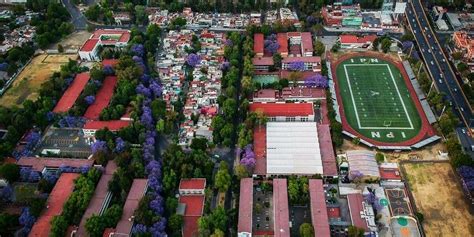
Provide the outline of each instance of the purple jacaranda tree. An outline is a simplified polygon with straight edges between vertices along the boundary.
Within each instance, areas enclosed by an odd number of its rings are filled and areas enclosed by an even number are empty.
[[[126,145],[124,140],[121,137],[117,137],[115,140],[115,147],[114,151],[118,153],[120,153],[124,151],[125,149],[125,145]]]
[[[96,140],[93,144],[92,142],[91,149],[93,154],[95,154],[99,152],[102,152],[107,151],[107,143],[104,141],[100,140]]]
[[[6,71],[7,70],[9,65],[7,64],[9,63],[4,62],[2,63],[0,63],[0,71]]]
[[[317,23],[317,19],[311,15],[309,15],[308,17],[307,15],[306,22],[306,23],[310,25],[315,24]]]
[[[84,98],[84,99],[87,105],[92,105],[95,101],[95,96],[91,95],[87,96]]]
[[[165,233],[166,223],[166,219],[163,217],[161,217],[159,221],[155,222],[151,228],[150,227],[150,232],[151,232],[153,237],[164,237],[168,235]]]
[[[252,146],[253,145],[249,144],[244,148],[244,151],[242,159],[241,158],[240,163],[250,170],[254,168],[256,163],[256,157],[254,152],[253,151]]]
[[[107,76],[114,75],[115,73],[115,71],[111,65],[105,65],[103,68],[103,73]]]
[[[48,122],[53,121],[55,116],[53,112],[52,111],[48,111],[46,114],[46,118]]]
[[[413,42],[411,41],[403,41],[402,44],[402,50],[405,51],[406,51],[412,47],[413,47]]]
[[[161,97],[162,93],[162,88],[160,84],[155,80],[152,80],[150,84],[149,88],[153,94],[155,98],[157,98]]]
[[[11,186],[10,185],[6,185],[8,186],[2,188],[0,191],[0,200],[5,201],[3,202],[8,202],[12,201],[13,194],[13,190]]]
[[[136,91],[137,93],[142,95],[148,98],[151,97],[152,93],[150,89],[146,87],[142,84],[141,83],[136,87]]]
[[[133,46],[132,44],[131,50],[132,54],[136,56],[143,57],[145,54],[145,49],[143,45],[141,44],[134,44]]]
[[[322,74],[317,74],[308,77],[305,79],[304,84],[306,87],[310,87],[327,88],[328,86],[328,81],[326,77],[321,75]]]
[[[420,60],[420,58],[419,54],[417,50],[412,50],[411,57],[416,60],[418,60],[416,61]]]
[[[353,170],[349,172],[349,179],[352,181],[360,181],[364,175],[363,174],[363,173],[357,170]]]
[[[303,71],[305,70],[305,66],[304,62],[300,61],[296,61],[294,62],[290,62],[288,65],[288,70],[293,71]]]
[[[132,234],[134,234],[134,236],[138,236],[138,235],[147,233],[147,226],[146,226],[142,224],[137,224],[133,226],[132,230]]]
[[[154,199],[151,201],[149,205],[151,210],[152,210],[156,213],[155,214],[160,216],[163,215],[164,211],[164,202],[163,198],[159,195],[156,195]]]
[[[278,50],[279,46],[280,47],[278,43],[279,42],[274,42],[270,43],[266,48],[265,46],[265,50],[271,53],[271,54],[275,54]]]
[[[99,80],[93,80],[88,83],[90,83],[94,84],[96,88],[98,88],[102,87],[102,82]]]
[[[192,53],[188,55],[186,59],[186,62],[189,66],[194,67],[200,63],[201,59],[199,55]]]
[[[150,75],[146,74],[145,74],[140,77],[140,81],[145,84],[148,84],[152,78],[151,77]]]
[[[225,46],[232,47],[233,47],[233,41],[229,39],[228,38],[225,42]]]
[[[85,119],[81,117],[69,116],[68,115],[63,117],[58,121],[58,123],[59,127],[63,128],[68,127],[66,128],[70,128],[83,127],[81,126],[85,123]]]
[[[72,83],[74,79],[71,77],[66,78],[64,80],[66,88],[67,86],[68,88],[70,84],[71,86],[71,82]]]
[[[142,109],[143,112],[140,118],[141,123],[148,129],[152,129],[154,127],[154,123],[151,110],[148,106],[143,106]]]
[[[474,178],[474,169],[473,167],[465,166],[460,166],[457,170],[460,176],[464,179],[469,179]]]
[[[228,61],[224,61],[220,66],[220,70],[225,71],[227,71],[230,67],[230,63]]]
[[[24,207],[22,210],[21,214],[19,218],[19,222],[20,224],[21,225],[27,229],[29,229],[30,230],[33,225],[34,224],[36,220],[34,216],[30,213],[30,208],[28,207]]]
[[[45,172],[43,175],[43,179],[47,181],[48,183],[52,184],[56,183],[56,182],[58,178],[58,173],[56,172]]]

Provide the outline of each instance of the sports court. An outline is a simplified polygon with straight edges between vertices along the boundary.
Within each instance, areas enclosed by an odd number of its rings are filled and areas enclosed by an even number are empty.
[[[364,137],[382,142],[400,142],[408,140],[414,137],[419,133],[422,126],[422,122],[420,116],[401,72],[395,65],[388,61],[375,57],[365,56],[363,57],[354,57],[344,60],[337,65],[335,70],[336,78],[336,82],[341,99],[345,117],[351,128]]]
[[[393,189],[387,189],[385,190],[388,201],[390,211],[392,216],[401,216],[412,215],[412,212],[410,207],[409,204],[408,198],[404,189],[400,189],[397,188]]]
[[[254,75],[252,79],[253,81],[254,82],[265,85],[270,84],[271,84],[278,81],[279,79],[278,75],[273,75],[270,74],[266,75]]]

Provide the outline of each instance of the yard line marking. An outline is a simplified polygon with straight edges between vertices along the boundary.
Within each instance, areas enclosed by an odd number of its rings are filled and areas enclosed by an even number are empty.
[[[352,101],[354,107],[354,111],[356,115],[356,118],[359,128],[361,128],[359,117],[357,110],[357,105],[356,105],[354,96],[352,91],[352,87],[350,82],[349,75],[347,71],[347,65],[344,65],[344,70],[346,75],[346,79],[348,83],[349,90],[351,95]],[[355,74],[354,72],[353,75]]]
[[[410,124],[410,128],[413,129],[413,125],[410,116],[408,114],[407,109],[405,105],[399,90],[394,78],[393,74],[389,66],[386,63],[386,66],[388,69],[391,77],[394,84],[399,97],[403,108],[408,120]]]

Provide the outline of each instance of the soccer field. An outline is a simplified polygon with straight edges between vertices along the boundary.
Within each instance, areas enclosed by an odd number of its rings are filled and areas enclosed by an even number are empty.
[[[352,128],[364,136],[368,138],[383,142],[399,142],[411,139],[419,133],[421,126],[421,120],[417,110],[408,90],[402,75],[397,67],[390,62],[375,58],[365,57],[355,57],[344,61],[337,66],[336,70],[337,82],[342,99],[344,113],[349,124]]]

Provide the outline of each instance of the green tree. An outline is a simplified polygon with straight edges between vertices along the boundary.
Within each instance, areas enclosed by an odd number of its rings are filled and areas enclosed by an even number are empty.
[[[197,137],[199,138],[194,138],[191,143],[190,147],[194,150],[203,150],[203,151],[207,150],[208,146],[208,140],[205,138],[201,138]]]
[[[5,179],[10,183],[12,183],[20,179],[20,170],[19,166],[15,164],[8,163],[1,166],[0,167],[0,177],[1,177]]]
[[[64,51],[64,49],[62,45],[60,44],[58,44],[57,47],[57,49],[59,53],[63,53]]]
[[[213,237],[224,237],[225,235],[225,234],[222,230],[218,229],[215,229],[214,233],[210,236]]]
[[[175,213],[171,215],[168,220],[168,226],[170,230],[174,233],[176,233],[180,232],[183,222],[183,218],[182,216]]]
[[[276,68],[281,68],[282,57],[280,53],[275,53],[273,56],[273,58],[274,64]]]
[[[69,224],[68,223],[68,222],[64,216],[65,215],[61,215],[57,216],[54,216],[51,222],[51,231],[50,236],[53,237],[63,237]]]
[[[469,68],[469,67],[466,63],[462,62],[461,62],[457,64],[457,70],[461,73],[462,73],[466,72]]]
[[[219,170],[217,172],[215,178],[215,186],[219,191],[220,192],[226,192],[230,186],[231,182],[231,176],[230,176],[227,163],[225,161],[221,161],[220,164]]]
[[[463,53],[458,51],[456,52],[454,52],[453,51],[452,56],[454,60],[458,60],[462,59],[463,55]]]
[[[145,6],[140,5],[136,5],[135,8],[135,13],[136,23],[137,25],[144,24],[146,20],[147,15],[146,14],[145,10]]]
[[[86,222],[85,227],[87,231],[91,237],[98,237],[102,236],[103,232],[103,231],[106,227],[102,217],[95,214],[94,214],[89,218],[88,218]]]
[[[316,40],[314,44],[314,51],[317,56],[321,56],[325,51],[325,46],[320,40]]]
[[[386,37],[387,38],[384,38],[381,42],[382,51],[385,53],[387,53],[390,49],[391,43],[392,43],[390,39]]]
[[[378,164],[379,162],[379,164],[384,162],[385,161],[385,157],[383,153],[377,152],[375,157],[377,162]]]
[[[348,236],[351,237],[363,237],[365,232],[364,229],[354,226],[350,225],[352,226],[349,226],[348,231]]]
[[[240,165],[236,165],[234,169],[234,172],[236,176],[239,180],[243,178],[249,177],[249,173],[245,167],[245,166],[238,164]]]
[[[338,52],[341,47],[341,46],[340,42],[337,42],[332,46],[331,51],[335,53]]]
[[[300,225],[299,229],[300,237],[313,237],[314,235],[314,229],[312,225],[308,223],[304,223]]]

